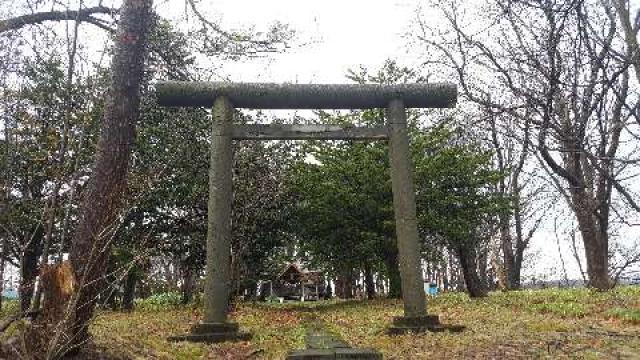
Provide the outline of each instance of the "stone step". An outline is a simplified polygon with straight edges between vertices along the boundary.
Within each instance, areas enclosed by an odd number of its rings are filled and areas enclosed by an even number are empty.
[[[289,360],[345,360],[349,359],[354,360],[382,360],[382,354],[375,350],[364,348],[339,348],[337,349],[313,349],[299,350],[289,353],[286,359]]]
[[[336,359],[369,360],[381,360],[383,355],[374,349],[364,348],[352,348],[346,341],[335,335],[330,334],[324,330],[320,321],[313,321],[309,326],[306,341],[306,349],[294,351],[288,354],[286,360],[332,360]]]

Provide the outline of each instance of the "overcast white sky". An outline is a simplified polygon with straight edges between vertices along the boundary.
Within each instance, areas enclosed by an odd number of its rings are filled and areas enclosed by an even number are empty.
[[[349,68],[355,68],[361,64],[376,69],[388,58],[395,58],[409,60],[404,41],[401,36],[407,31],[419,2],[414,0],[368,1],[364,0],[348,0],[302,1],[288,0],[266,1],[236,0],[217,0],[207,7],[203,1],[201,6],[211,18],[227,29],[240,28],[254,25],[256,30],[267,29],[268,25],[276,21],[288,24],[297,32],[297,41],[308,45],[295,46],[286,53],[273,56],[267,59],[254,59],[226,65],[222,70],[234,81],[266,82],[329,83],[344,82],[346,73]],[[184,9],[179,2],[170,2],[172,14],[184,13]],[[165,6],[161,6],[161,11],[165,12]]]

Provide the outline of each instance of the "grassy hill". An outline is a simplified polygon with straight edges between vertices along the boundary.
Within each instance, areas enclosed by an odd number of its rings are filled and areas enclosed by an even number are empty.
[[[255,335],[251,342],[229,343],[214,345],[166,342],[165,337],[188,331],[189,326],[199,319],[200,311],[197,305],[184,306],[176,305],[171,296],[157,297],[139,302],[136,311],[130,313],[101,311],[94,323],[91,330],[95,337],[93,350],[111,358],[138,359],[282,359],[289,351],[304,347],[305,326],[311,318],[324,320],[329,330],[340,335],[353,346],[377,348],[388,359],[490,359],[538,358],[597,359],[640,359],[640,286],[626,286],[604,293],[583,289],[558,289],[528,290],[505,293],[492,293],[487,299],[471,300],[464,294],[455,293],[443,294],[428,302],[429,312],[440,315],[443,323],[466,325],[467,329],[461,333],[433,333],[391,337],[383,333],[391,318],[402,313],[401,301],[383,299],[370,301],[333,301],[298,304],[278,304],[248,303],[237,305],[231,317]]]

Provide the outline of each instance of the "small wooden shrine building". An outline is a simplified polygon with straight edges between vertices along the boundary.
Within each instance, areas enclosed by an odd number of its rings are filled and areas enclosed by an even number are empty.
[[[297,300],[301,301],[318,300],[325,297],[325,289],[324,276],[321,271],[307,269],[298,263],[288,263],[274,280],[263,282],[260,291],[261,297],[264,298],[268,296],[273,297],[281,298],[285,300]]]

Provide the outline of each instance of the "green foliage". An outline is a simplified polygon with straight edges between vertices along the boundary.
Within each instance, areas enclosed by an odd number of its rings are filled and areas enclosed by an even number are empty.
[[[314,262],[320,263],[334,272],[346,269],[358,268],[366,261],[373,261],[383,250],[393,231],[391,197],[386,149],[378,144],[346,143],[332,145],[318,144],[309,149],[308,154],[316,159],[319,163],[299,162],[292,177],[294,191],[298,194],[298,207],[294,223],[303,249],[311,255]]]
[[[0,319],[13,314],[17,313],[19,310],[19,301],[14,299],[8,300],[10,299],[3,298],[2,303],[2,309],[0,309]]]
[[[291,186],[297,195],[297,207],[293,223],[302,251],[312,263],[333,274],[352,269],[362,269],[364,263],[383,273],[396,260],[392,258],[396,250],[391,186],[387,144],[383,142],[338,141],[334,142],[313,142],[303,147],[304,160],[292,167]],[[507,201],[491,191],[491,186],[505,175],[492,169],[492,153],[483,149],[480,144],[466,136],[448,120],[426,126],[424,114],[410,109],[408,121],[416,195],[418,224],[423,244],[423,255],[430,261],[436,262],[440,260],[443,245],[453,249],[468,247],[474,250],[487,237],[483,232],[498,213],[509,210]],[[413,81],[425,81],[413,71],[390,61],[376,74],[370,77],[365,69],[350,74],[351,79],[360,83],[373,82],[386,84]],[[382,126],[385,122],[384,111],[376,109],[339,115],[320,112],[320,122],[350,126]]]
[[[413,144],[419,227],[428,236],[437,236],[454,248],[461,245],[474,247],[481,240],[477,233],[481,227],[500,212],[509,210],[506,200],[491,191],[491,185],[497,182],[504,175],[492,169],[492,153],[483,149],[475,143],[465,143],[453,128],[442,123],[428,132],[416,132],[412,138]]]
[[[81,82],[67,86],[64,64],[55,53],[49,57],[37,58],[24,64],[20,91],[5,90],[2,99],[8,111],[2,125],[10,135],[8,143],[6,139],[1,140],[3,150],[0,154],[1,171],[3,175],[3,192],[9,195],[0,217],[1,237],[8,237],[14,256],[23,252],[22,246],[33,236],[33,241],[29,242],[30,254],[40,254],[45,204],[49,201],[56,183],[65,191],[60,192],[55,211],[57,219],[67,219],[54,223],[52,252],[56,252],[60,245],[59,241],[63,236],[68,239],[75,220],[78,198],[69,188],[82,186],[70,184],[74,182],[82,183],[80,179],[91,162],[103,95],[101,91],[103,79],[97,74],[86,78]]]
[[[640,324],[640,309],[624,308],[614,308],[606,311],[606,315],[615,318],[635,324]]]
[[[304,250],[315,260],[331,269],[344,268],[357,268],[365,262],[374,263],[383,259],[385,254],[394,246],[394,222],[387,145],[382,143],[341,142],[333,144],[320,143],[309,146],[306,153],[315,162],[300,162],[292,176],[292,185],[299,197],[298,213],[294,221]],[[448,246],[476,246],[480,238],[476,233],[478,228],[500,211],[506,211],[506,201],[490,192],[488,187],[503,175],[491,169],[491,154],[474,145],[458,145],[455,131],[445,124],[429,129],[413,128],[411,132],[419,224],[426,252],[433,246],[432,239],[442,239]],[[368,122],[373,114],[367,112],[355,115],[351,123]],[[349,118],[338,118],[337,121],[344,122]]]
[[[176,292],[165,292],[152,295],[145,299],[137,299],[135,302],[137,310],[144,311],[150,311],[154,312],[165,311],[176,308],[182,304],[182,297],[180,293]]]
[[[532,311],[542,313],[550,313],[564,317],[583,317],[587,314],[589,310],[584,305],[576,303],[544,303],[540,304],[531,304],[528,308]]]

